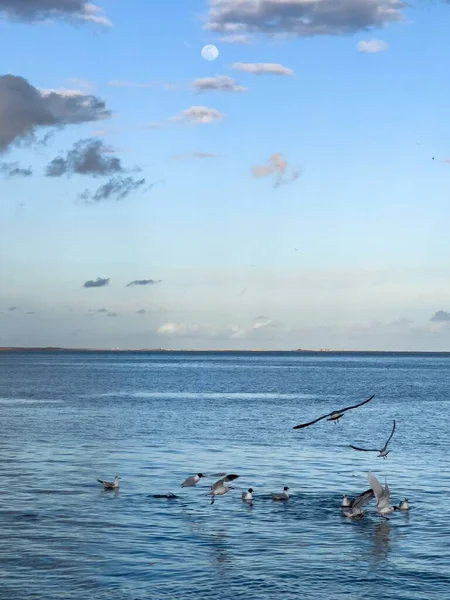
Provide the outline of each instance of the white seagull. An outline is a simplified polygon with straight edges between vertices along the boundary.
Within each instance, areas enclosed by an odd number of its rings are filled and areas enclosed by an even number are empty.
[[[182,483],[180,487],[194,487],[204,476],[201,472],[197,474],[189,477]]]
[[[368,474],[368,480],[371,487],[376,498],[377,503],[376,506],[377,510],[377,514],[387,519],[386,515],[391,513],[394,511],[394,507],[390,505],[389,501],[390,497],[390,490],[387,483],[384,488],[382,486],[373,474],[370,471]]]
[[[241,496],[243,501],[247,502],[251,502],[253,499],[253,489],[251,488],[249,488],[247,492],[242,492],[242,494]]]
[[[352,448],[359,451],[374,452],[379,452],[378,457],[381,457],[386,458],[389,452],[390,452],[387,448],[389,443],[393,436],[396,428],[396,422],[397,421],[393,420],[393,427],[391,433],[384,446],[380,449],[367,449],[358,447],[351,445],[349,446]]]
[[[213,504],[216,496],[220,496],[225,494],[232,489],[234,489],[233,486],[229,486],[223,485],[238,478],[239,476],[235,474],[230,474],[220,479],[211,486],[211,491],[207,495],[212,497],[211,505]]]
[[[375,497],[372,489],[369,489],[364,492],[355,498],[350,501],[348,505],[342,508],[342,513],[345,517],[359,520],[364,516],[364,512],[361,507]]]
[[[120,477],[116,475],[113,482],[109,482],[97,479],[97,481],[103,485],[105,491],[106,490],[114,490],[119,488],[119,483]]]
[[[286,486],[283,488],[283,492],[280,494],[276,494],[272,493],[272,500],[277,501],[284,501],[288,500],[289,496],[288,489],[289,491],[289,487]]]
[[[323,419],[327,418],[328,421],[333,421],[336,423],[343,415],[347,411],[361,406],[367,403],[373,399],[375,394],[366,400],[358,404],[354,405],[338,410],[333,411],[314,420],[306,423],[295,426],[293,429],[300,429],[309,426],[318,422]]]

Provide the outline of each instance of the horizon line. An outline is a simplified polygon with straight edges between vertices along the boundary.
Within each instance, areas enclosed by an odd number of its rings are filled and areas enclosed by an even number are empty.
[[[41,346],[0,346],[0,352],[15,352],[19,351],[26,352],[40,351],[55,352],[61,351],[66,352],[99,352],[120,353],[129,352],[152,353],[276,353],[283,354],[290,353],[294,354],[311,353],[317,353],[326,354],[337,353],[342,354],[346,353],[371,354],[450,354],[450,351],[440,350],[374,350],[366,349],[362,350],[354,349],[330,349],[326,348],[314,349],[288,349],[280,350],[258,349],[193,349],[186,348],[178,349],[154,348],[127,348],[77,347]]]

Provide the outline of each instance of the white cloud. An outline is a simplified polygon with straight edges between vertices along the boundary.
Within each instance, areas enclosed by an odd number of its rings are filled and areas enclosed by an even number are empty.
[[[209,9],[206,22],[206,29],[224,34],[241,35],[252,33],[270,36],[287,35],[302,37],[324,35],[346,35],[375,28],[379,29],[388,24],[403,21],[403,10],[408,4],[402,0],[209,0]]]
[[[280,76],[291,76],[294,74],[293,70],[280,64],[276,63],[234,63],[231,65],[233,69],[257,75],[261,75],[268,74]]]
[[[286,170],[288,166],[288,163],[281,153],[274,153],[269,159],[266,165],[252,166],[252,173],[254,177],[265,177],[272,174],[276,174],[276,177],[274,187],[278,187],[280,185],[292,182],[300,176],[300,171],[298,170],[294,171],[289,181],[285,179]]]
[[[193,159],[199,159],[218,158],[222,156],[222,155],[216,153],[204,152],[191,152],[193,153],[188,153],[174,156],[174,158],[178,160]]]
[[[277,321],[275,321],[271,319],[267,319],[263,320],[257,319],[257,321],[253,324],[252,329],[253,330],[263,330],[263,329],[279,327],[281,324]]]
[[[385,51],[388,47],[388,43],[382,40],[376,39],[361,41],[357,43],[357,48],[359,52],[364,53],[377,53]]]
[[[177,116],[172,119],[180,121],[186,121],[195,124],[209,124],[220,120],[223,118],[223,114],[216,109],[208,108],[204,106],[193,106],[183,111]]]
[[[219,42],[223,43],[236,44],[247,45],[251,44],[252,40],[250,36],[246,35],[236,34],[229,34],[231,35],[226,35],[219,38]]]
[[[222,75],[222,76],[209,77],[201,78],[194,80],[193,85],[194,90],[198,92],[209,91],[234,92],[245,92],[249,89],[241,85],[237,84],[235,80],[231,77]]]
[[[128,88],[144,89],[149,88],[159,88],[163,89],[167,91],[175,91],[178,87],[177,85],[159,81],[155,82],[141,83],[128,81],[118,80],[111,80],[106,83],[111,87]]]
[[[277,328],[281,326],[279,322],[269,319],[263,321],[258,320],[251,326],[244,327],[236,324],[223,327],[213,325],[206,323],[189,323],[167,322],[161,325],[156,331],[157,335],[173,338],[188,338],[199,339],[222,340],[232,340],[236,339],[243,340],[271,339],[273,337],[265,335],[265,330],[272,328]]]

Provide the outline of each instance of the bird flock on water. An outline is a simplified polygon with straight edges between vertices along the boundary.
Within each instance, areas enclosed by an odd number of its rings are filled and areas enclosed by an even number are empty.
[[[341,503],[341,511],[343,516],[350,519],[359,520],[364,516],[365,512],[362,507],[375,498],[376,504],[376,514],[383,518],[388,519],[388,515],[396,511],[409,511],[410,507],[407,497],[396,506],[390,505],[390,489],[386,482],[384,488],[373,473],[369,471],[368,478],[369,488],[351,500],[347,495],[343,495]],[[236,474],[217,473],[208,475],[201,473],[197,473],[186,478],[181,484],[181,488],[195,487],[201,479],[208,477],[221,477],[211,485],[210,490],[206,495],[211,497],[211,504],[214,504],[216,497],[224,495],[235,488],[231,485],[227,485],[240,477]],[[301,429],[312,425],[324,419],[337,423],[347,411],[363,406],[372,400],[376,396],[374,394],[367,399],[357,404],[333,411],[306,423],[296,425],[293,429]],[[389,436],[382,448],[366,448],[350,445],[353,450],[365,452],[378,452],[377,456],[386,459],[389,453],[388,446],[396,429],[396,421],[393,419],[393,425]],[[98,479],[97,481],[102,484],[105,491],[118,490],[120,477],[116,475],[112,483]],[[272,500],[281,502],[289,500],[289,486],[284,486],[282,493],[272,493]],[[241,493],[241,498],[243,502],[251,504],[254,500],[253,493],[253,488],[249,488]],[[173,499],[179,497],[172,493],[167,494],[154,494],[153,498]]]

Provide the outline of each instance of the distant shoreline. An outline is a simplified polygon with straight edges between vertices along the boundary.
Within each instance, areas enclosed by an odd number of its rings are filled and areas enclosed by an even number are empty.
[[[374,354],[421,355],[432,354],[449,355],[450,351],[406,351],[384,350],[347,350],[325,349],[308,349],[286,350],[257,350],[215,349],[203,350],[181,349],[177,350],[158,348],[139,349],[101,348],[76,348],[54,347],[0,347],[0,352],[44,352],[91,353],[139,353],[184,354],[188,353],[195,354],[217,354],[221,353],[234,354],[244,354],[248,353],[257,354],[332,354]]]

